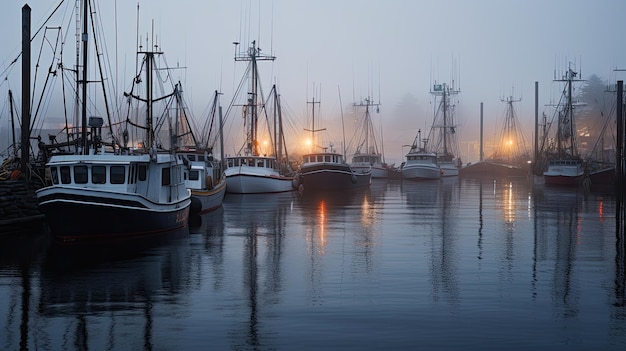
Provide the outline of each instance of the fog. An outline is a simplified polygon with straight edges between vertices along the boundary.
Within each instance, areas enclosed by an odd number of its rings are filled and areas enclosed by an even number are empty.
[[[245,67],[242,62],[234,62],[235,42],[245,49],[254,39],[264,54],[275,55],[277,60],[259,63],[265,93],[277,83],[288,120],[288,147],[296,152],[302,149],[305,128],[311,128],[311,100],[319,101],[316,128],[327,128],[323,133],[339,150],[343,145],[342,120],[348,142],[360,114],[351,106],[369,97],[378,104],[379,113],[373,113],[374,124],[384,133],[384,149],[387,163],[399,163],[419,129],[428,130],[432,122],[434,107],[429,92],[435,82],[454,84],[461,91],[456,97],[459,141],[464,162],[478,159],[479,117],[481,101],[484,109],[484,137],[487,145],[497,134],[498,119],[504,118],[507,96],[522,100],[514,105],[529,146],[532,139],[535,105],[535,81],[539,87],[539,113],[553,114],[551,105],[561,91],[562,85],[555,81],[572,65],[583,79],[594,73],[609,85],[626,78],[626,73],[614,70],[626,67],[626,46],[620,45],[626,2],[621,0],[574,1],[570,0],[479,0],[422,1],[408,0],[371,1],[367,0],[177,1],[154,0],[141,2],[111,0],[99,2],[96,8],[104,30],[103,39],[112,72],[108,79],[116,88],[120,98],[135,74],[138,35],[143,45],[155,42],[164,53],[170,66],[179,66],[174,78],[182,82],[187,100],[196,119],[204,118],[215,90],[222,92],[222,105],[229,104]],[[6,149],[10,123],[7,94],[12,90],[19,104],[21,60],[11,64],[19,55],[21,42],[21,8],[27,2],[32,9],[32,35],[61,1],[39,0],[28,1],[4,0],[0,14],[0,90],[2,105],[0,109],[0,153]],[[68,65],[74,65],[75,31],[74,2],[65,0],[46,26],[62,26]],[[226,150],[234,150],[243,136],[236,124],[240,118],[229,117]],[[63,105],[50,97],[42,114],[61,120]],[[32,41],[32,65],[34,70],[40,48],[54,44],[41,41],[41,34]]]

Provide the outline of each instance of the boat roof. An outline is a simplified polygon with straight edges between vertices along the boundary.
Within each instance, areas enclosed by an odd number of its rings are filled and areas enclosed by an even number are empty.
[[[257,156],[249,155],[238,155],[236,156],[227,156],[226,159],[247,159],[251,158],[258,159],[276,159],[276,157],[272,156],[265,156],[255,155]]]
[[[52,156],[47,165],[59,165],[80,163],[89,164],[120,164],[118,165],[142,162],[146,163],[150,161],[150,154],[122,155],[110,153],[106,153],[102,154],[98,153],[99,154],[87,155],[78,155],[74,154],[70,155],[56,155]],[[168,153],[157,153],[157,163],[173,161],[174,159],[173,155]]]
[[[343,155],[338,153],[330,152],[322,152],[318,153],[314,153],[304,154],[303,157],[312,156],[321,156],[332,155],[339,156],[343,157]]]

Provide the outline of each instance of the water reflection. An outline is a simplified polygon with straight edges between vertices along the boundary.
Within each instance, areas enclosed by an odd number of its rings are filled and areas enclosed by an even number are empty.
[[[233,349],[257,349],[261,347],[271,347],[270,333],[261,321],[267,318],[266,312],[271,306],[281,302],[282,280],[283,275],[281,262],[284,251],[286,221],[292,209],[295,193],[283,193],[281,194],[228,194],[223,204],[224,210],[224,225],[227,235],[236,237],[242,240],[243,245],[240,258],[242,267],[242,292],[244,305],[234,308],[243,310],[247,316],[228,332]]]
[[[190,240],[192,248],[199,247],[198,253],[205,255],[197,255],[194,265],[197,269],[197,277],[196,281],[201,282],[203,277],[207,275],[204,269],[206,265],[202,263],[204,259],[208,260],[210,269],[213,276],[213,289],[218,290],[223,287],[225,279],[227,279],[225,268],[224,269],[225,261],[224,254],[226,245],[224,217],[224,208],[220,207],[207,213],[190,217],[189,221],[190,225]]]
[[[115,244],[111,245],[103,244],[96,246],[51,246],[41,271],[39,293],[36,314],[44,319],[34,325],[32,336],[43,349],[65,349],[70,348],[85,349],[103,347],[109,349],[125,348],[138,349],[150,349],[154,346],[153,319],[153,307],[155,295],[168,294],[171,301],[161,305],[161,313],[174,313],[188,292],[187,277],[191,268],[187,265],[188,247],[185,240],[189,231],[185,229],[155,237],[151,241],[129,242],[124,245]]]
[[[455,219],[458,214],[458,177],[443,178],[439,181],[409,182],[403,182],[402,192],[405,196],[407,207],[414,213],[413,217],[416,233],[425,233],[430,243],[430,273],[432,282],[432,298],[436,302],[442,299],[450,303],[455,304],[460,302],[459,273],[459,261],[462,251],[459,245],[459,238]]]
[[[583,219],[581,213],[583,198],[582,190],[567,188],[538,187],[534,189],[535,206],[536,236],[535,248],[537,264],[541,266],[553,264],[551,281],[554,313],[564,318],[572,318],[578,316],[579,310],[579,290],[577,285],[572,284],[574,269],[574,264],[576,260],[580,242],[581,228]]]
[[[18,345],[22,351],[29,349],[30,326],[35,318],[32,317],[33,291],[33,277],[37,275],[40,263],[39,259],[48,247],[50,239],[46,232],[28,232],[15,235],[0,235],[0,296],[4,297],[4,303],[0,310],[6,310],[6,317],[4,326],[5,336],[0,348],[11,349]]]
[[[299,204],[303,212],[304,237],[308,259],[306,270],[310,286],[312,304],[323,304],[326,293],[322,288],[326,279],[336,279],[341,282],[338,294],[342,293],[344,287],[350,287],[353,281],[366,281],[375,285],[379,278],[377,255],[384,233],[381,222],[382,197],[387,190],[387,182],[379,181],[370,189],[356,189],[342,192],[302,193]]]
[[[613,290],[613,295],[614,295],[610,313],[610,334],[618,336],[622,335],[626,335],[626,328],[625,324],[626,320],[626,244],[624,228],[623,225],[616,225],[616,244],[615,267],[615,282]]]

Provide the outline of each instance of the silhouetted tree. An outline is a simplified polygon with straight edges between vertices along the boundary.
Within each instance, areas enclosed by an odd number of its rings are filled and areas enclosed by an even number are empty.
[[[611,95],[607,92],[607,84],[603,82],[601,78],[594,74],[592,74],[581,88],[579,99],[580,105],[576,107],[578,110],[576,116],[578,136],[579,150],[583,155],[589,154],[599,137],[609,117],[611,103],[610,100]]]

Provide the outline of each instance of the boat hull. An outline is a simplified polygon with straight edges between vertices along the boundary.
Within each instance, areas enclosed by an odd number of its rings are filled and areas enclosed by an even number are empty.
[[[191,189],[192,203],[192,214],[202,214],[207,213],[214,210],[218,208],[222,205],[225,196],[226,190],[226,182],[225,177],[215,188],[208,190]]]
[[[440,166],[441,173],[441,177],[447,177],[458,176],[459,174],[459,168],[453,163],[440,162],[439,166]]]
[[[435,164],[416,164],[414,165],[405,165],[402,169],[402,178],[409,180],[431,180],[440,179],[441,175],[441,171],[439,167]]]
[[[592,186],[611,186],[615,183],[615,179],[616,171],[615,167],[608,167],[600,170],[589,172],[589,179]]]
[[[574,186],[581,185],[584,177],[584,171],[580,162],[567,160],[558,160],[556,161],[551,161],[547,169],[543,174],[544,184],[548,185],[563,186]]]
[[[187,222],[191,200],[187,198],[175,203],[167,204],[157,204],[138,196],[125,196],[111,197],[101,194],[60,191],[53,189],[42,189],[38,195],[40,200],[39,208],[45,215],[51,234],[57,239],[65,243],[102,241],[149,236],[185,227]]]
[[[582,174],[573,176],[567,175],[548,175],[544,174],[544,184],[548,185],[561,186],[576,186],[582,184],[583,176]]]
[[[243,194],[274,193],[294,191],[294,178],[269,175],[248,174],[241,172],[227,175],[226,190],[229,193]]]
[[[520,177],[526,177],[529,173],[529,169],[524,169],[520,167],[506,164],[483,161],[472,163],[463,167],[459,171],[459,175],[463,177],[478,178],[487,178],[492,179],[497,178]]]
[[[378,166],[376,165],[369,167],[371,166],[355,166],[353,165],[351,166],[354,171],[358,173],[362,173],[367,172],[370,168],[372,173],[371,178],[382,179],[388,178],[389,177],[389,173],[388,169],[382,166]]]
[[[310,190],[339,190],[360,188],[367,187],[371,184],[371,180],[372,172],[361,172],[351,171],[350,168],[330,165],[317,165],[301,169],[300,178],[301,176],[301,184],[305,191]]]

